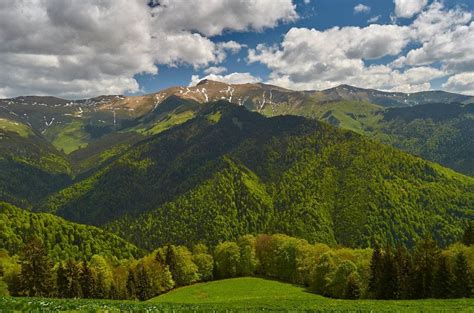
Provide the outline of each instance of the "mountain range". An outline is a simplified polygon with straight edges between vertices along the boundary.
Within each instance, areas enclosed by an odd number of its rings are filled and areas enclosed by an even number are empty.
[[[31,218],[46,212],[73,222],[98,226],[123,238],[140,248],[149,249],[168,243],[192,244],[201,241],[212,244],[248,233],[284,233],[316,242],[364,247],[379,243],[403,242],[410,245],[427,231],[441,244],[446,245],[458,239],[468,220],[474,219],[474,141],[474,97],[437,91],[408,94],[362,89],[345,85],[322,91],[295,91],[264,84],[231,85],[213,81],[202,81],[194,87],[173,87],[154,94],[139,96],[105,96],[84,100],[67,100],[50,97],[23,97],[0,100],[0,200],[30,211]]]

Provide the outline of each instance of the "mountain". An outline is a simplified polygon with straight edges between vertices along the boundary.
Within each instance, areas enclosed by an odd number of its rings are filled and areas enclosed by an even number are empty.
[[[207,101],[224,99],[268,116],[287,115],[298,115],[325,121],[342,128],[349,129],[368,136],[383,143],[388,144],[469,175],[474,175],[472,145],[469,141],[474,132],[474,116],[472,112],[474,97],[439,91],[418,92],[410,94],[378,91],[345,85],[321,91],[308,91],[298,92],[263,84],[249,84],[233,85],[205,80],[193,87],[179,87],[167,89],[156,94],[157,99],[167,99],[171,96],[203,103]]]
[[[17,254],[21,254],[23,247],[33,235],[41,240],[49,252],[50,257],[56,260],[66,260],[70,258],[86,260],[90,259],[93,254],[100,254],[106,257],[112,257],[116,259],[128,259],[141,256],[143,252],[135,246],[116,236],[96,227],[81,225],[69,222],[61,218],[49,214],[39,213],[31,213],[4,202],[0,202],[0,249],[6,249],[12,255]]]
[[[353,246],[366,246],[376,242],[403,242],[409,245],[426,232],[430,232],[443,245],[453,242],[460,236],[467,220],[474,218],[474,178],[465,176],[349,131],[338,129],[325,123],[294,116],[280,116],[269,118],[223,101],[203,107],[195,118],[134,144],[124,153],[115,157],[85,178],[51,196],[36,209],[56,214],[73,221],[101,226],[142,247],[152,248],[169,242],[187,244],[202,241],[211,244],[247,233],[280,232],[314,241]]]
[[[32,203],[39,201],[43,196],[66,186],[72,182],[69,176],[71,169],[70,165],[64,154],[58,151],[35,130],[7,112],[0,110],[0,199],[6,201],[25,207],[31,207]]]
[[[0,100],[0,112],[6,112],[20,122],[31,127],[58,150],[66,154],[74,177],[95,168],[119,152],[145,138],[191,119],[209,101],[225,100],[268,116],[285,115],[298,115],[326,121],[339,127],[352,130],[469,175],[474,175],[472,155],[468,145],[458,145],[466,138],[471,138],[473,116],[468,109],[474,102],[474,97],[439,91],[429,91],[408,94],[365,89],[344,85],[321,91],[294,91],[266,84],[228,84],[205,79],[193,87],[172,87],[153,94],[138,96],[104,96],[81,100],[67,100],[50,97],[22,97]],[[428,113],[410,120],[393,118],[392,112],[399,112],[402,116],[414,111],[410,108],[418,106]],[[435,110],[450,117],[441,120],[432,118],[429,113],[434,108],[430,104],[438,104]],[[454,116],[448,112],[453,105],[466,108]],[[456,143],[456,153],[451,155],[452,143]]]

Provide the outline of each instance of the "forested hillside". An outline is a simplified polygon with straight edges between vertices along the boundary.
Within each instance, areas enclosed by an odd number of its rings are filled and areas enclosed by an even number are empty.
[[[15,117],[0,110],[0,200],[7,201],[25,207],[30,207],[44,196],[68,185],[71,181],[69,176],[71,169],[69,162],[63,154],[57,150],[37,132],[27,125],[14,118]]]
[[[48,198],[39,209],[55,213],[75,221],[104,226],[136,244],[150,248],[169,242],[190,244],[200,240],[209,243],[236,238],[240,234],[259,232],[281,232],[314,241],[353,246],[367,246],[374,243],[401,242],[411,245],[422,233],[431,232],[440,245],[446,245],[459,237],[466,221],[473,218],[474,180],[390,147],[379,144],[352,132],[339,130],[326,124],[298,117],[284,116],[269,118],[223,102],[207,106],[196,118],[135,145],[127,152],[88,177]]]
[[[49,257],[57,261],[70,259],[83,260],[88,260],[95,254],[99,254],[105,257],[116,260],[123,259],[129,259],[133,257],[138,257],[142,255],[142,251],[133,245],[116,236],[96,227],[77,224],[49,214],[39,213],[31,213],[4,202],[0,202],[0,249],[5,249],[12,255],[21,253],[25,245],[33,238],[40,239],[49,253]]]

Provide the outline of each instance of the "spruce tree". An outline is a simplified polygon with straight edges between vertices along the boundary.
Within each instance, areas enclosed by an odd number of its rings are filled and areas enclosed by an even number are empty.
[[[53,286],[52,265],[47,256],[47,253],[42,243],[39,239],[35,238],[26,245],[23,252],[21,262],[21,272],[20,277],[22,288],[27,296],[32,296],[30,297],[39,296],[46,297],[50,295],[54,292]]]
[[[397,268],[392,251],[391,245],[387,245],[386,249],[382,257],[382,262],[380,284],[380,299],[395,299],[398,292],[398,285],[399,287],[398,279],[398,275]]]
[[[414,254],[414,273],[413,278],[415,298],[427,298],[432,296],[432,288],[433,278],[440,252],[436,242],[432,238],[432,237],[428,235],[417,243]]]
[[[412,259],[410,254],[408,250],[402,245],[398,243],[394,256],[397,269],[398,291],[396,297],[398,299],[409,299],[413,293],[411,286],[411,282],[410,280],[412,273]]]
[[[57,297],[62,298],[66,298],[67,296],[67,291],[69,286],[67,274],[65,269],[61,263],[58,266],[56,273],[56,281],[57,293]]]
[[[469,265],[465,256],[463,252],[459,252],[456,256],[455,259],[453,271],[454,277],[454,282],[453,286],[454,296],[457,298],[466,298],[471,297],[472,293],[472,285],[471,276],[472,274],[470,270]]]
[[[80,282],[82,293],[84,298],[92,298],[94,294],[94,290],[95,282],[93,274],[91,270],[86,261],[85,260],[82,264],[82,269],[80,275]]]
[[[138,270],[137,277],[137,287],[136,285],[137,295],[138,299],[142,301],[149,299],[152,296],[151,291],[151,287],[147,272],[146,271],[145,266],[141,265]]]
[[[69,260],[66,264],[65,271],[66,271],[66,275],[68,279],[67,296],[69,298],[81,298],[82,296],[82,291],[80,282],[81,274],[80,270],[73,260]]]
[[[379,298],[381,289],[380,284],[382,273],[381,268],[382,270],[382,254],[379,246],[375,245],[372,256],[370,264],[370,275],[369,279],[368,290],[374,298]]]
[[[433,283],[433,297],[438,298],[450,298],[453,292],[452,288],[453,278],[451,271],[449,267],[447,259],[444,255],[439,258],[437,269],[434,276]]]
[[[129,269],[129,271],[126,284],[127,294],[127,298],[130,299],[136,299],[137,295],[136,287],[136,283],[135,276],[132,269]]]

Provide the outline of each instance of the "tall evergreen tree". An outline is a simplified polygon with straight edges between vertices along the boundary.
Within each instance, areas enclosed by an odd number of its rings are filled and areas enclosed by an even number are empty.
[[[368,291],[373,295],[371,297],[380,298],[380,293],[381,287],[380,285],[382,273],[382,255],[380,247],[377,245],[375,245],[372,256],[370,264],[370,274],[368,286]]]
[[[137,296],[139,300],[143,301],[149,299],[152,295],[151,289],[151,285],[145,268],[142,264],[138,269],[137,278]]]
[[[412,273],[412,260],[411,255],[407,249],[402,245],[398,243],[395,253],[395,260],[397,268],[398,291],[396,297],[398,299],[409,299],[413,294],[412,286],[410,280]]]
[[[93,274],[91,270],[86,261],[85,260],[82,264],[82,269],[80,275],[80,282],[82,293],[84,298],[92,298],[94,294],[94,290],[95,282]]]
[[[453,291],[452,289],[453,277],[446,257],[442,255],[439,259],[437,269],[434,276],[433,283],[433,297],[438,298],[451,298]]]
[[[397,265],[393,255],[391,246],[387,245],[382,257],[382,263],[380,283],[380,299],[393,299],[397,297],[399,284],[398,279]]]
[[[440,252],[436,242],[432,238],[431,236],[427,235],[417,243],[414,253],[414,273],[413,278],[414,298],[427,298],[432,296],[432,286],[433,278]]]
[[[472,274],[469,265],[465,256],[463,252],[459,252],[456,256],[453,270],[454,278],[454,282],[453,287],[455,297],[460,298],[464,298],[471,297],[472,293]]]
[[[127,298],[130,299],[136,299],[137,295],[136,282],[134,273],[132,269],[129,269],[126,285],[127,293]]]
[[[66,264],[66,265],[65,269],[67,278],[68,278],[67,295],[68,298],[78,298],[82,297],[82,291],[80,282],[81,274],[79,267],[78,267],[72,259],[70,259]]]
[[[34,238],[25,247],[22,255],[21,264],[21,275],[20,273],[21,284],[27,296],[48,296],[53,292],[52,265],[47,256],[47,253],[40,239]]]
[[[65,269],[61,262],[58,266],[56,273],[56,278],[57,296],[60,298],[65,298],[67,297],[67,293],[69,286],[67,274]]]

